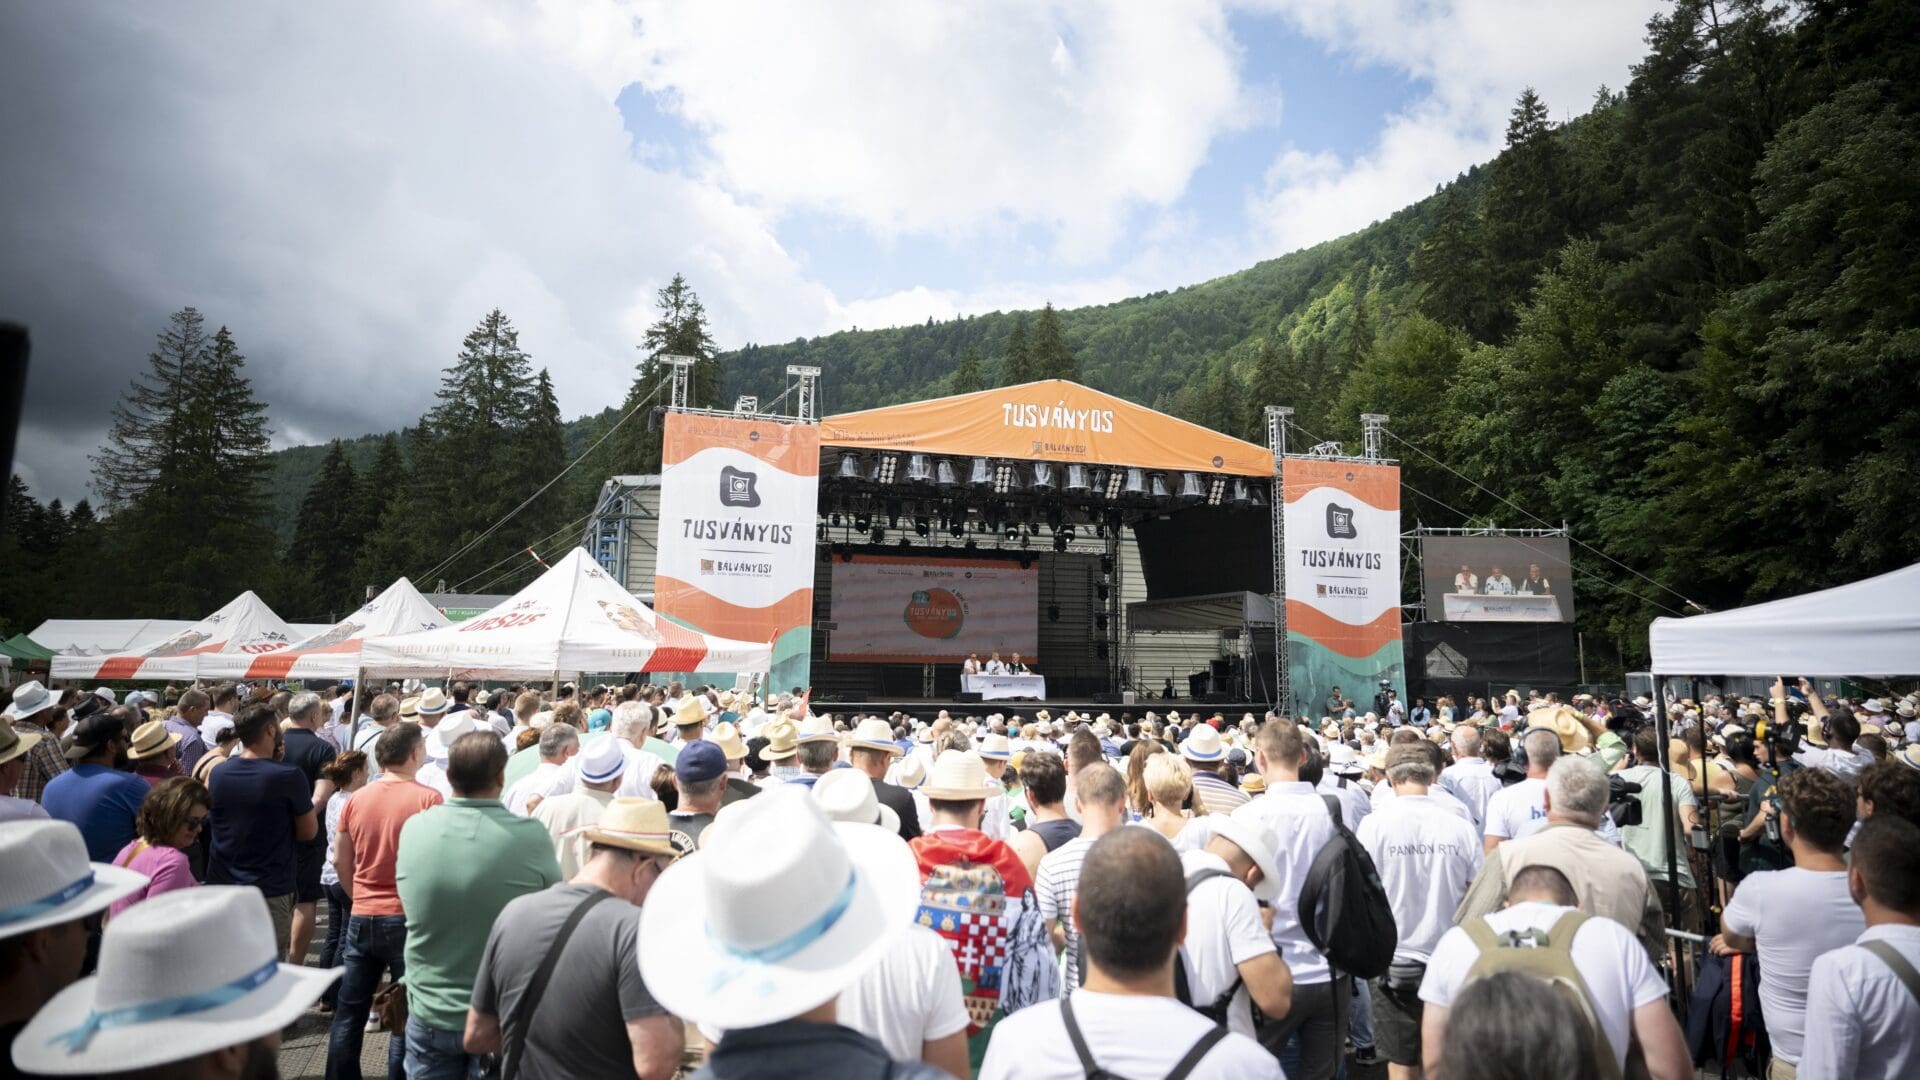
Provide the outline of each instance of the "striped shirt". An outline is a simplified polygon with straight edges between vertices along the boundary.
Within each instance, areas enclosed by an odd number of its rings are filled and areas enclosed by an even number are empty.
[[[46,786],[53,778],[68,770],[69,766],[61,750],[59,739],[39,724],[14,720],[14,730],[21,735],[39,733],[42,739],[25,756],[27,763],[11,795],[37,802],[41,801]]]
[[[1065,926],[1065,974],[1063,990],[1069,992],[1080,985],[1078,969],[1078,938],[1070,915],[1084,857],[1094,841],[1082,835],[1073,839],[1043,857],[1036,876],[1035,893],[1043,923],[1049,925],[1058,918]]]
[[[1251,797],[1243,791],[1229,784],[1216,774],[1195,769],[1193,775],[1194,791],[1209,814],[1222,814],[1229,813],[1248,802]]]

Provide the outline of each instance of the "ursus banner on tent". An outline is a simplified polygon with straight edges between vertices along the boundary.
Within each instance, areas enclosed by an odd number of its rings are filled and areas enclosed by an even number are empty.
[[[1336,685],[1353,701],[1369,706],[1381,680],[1386,678],[1404,701],[1406,693],[1401,628],[1399,541],[1400,480],[1397,465],[1291,457],[1284,460],[1284,539],[1289,678],[1295,709],[1319,717],[1323,702]]]
[[[655,592],[655,611],[703,632],[744,641],[773,643],[772,686],[782,688],[809,684],[820,431],[816,425],[671,413],[665,418]]]

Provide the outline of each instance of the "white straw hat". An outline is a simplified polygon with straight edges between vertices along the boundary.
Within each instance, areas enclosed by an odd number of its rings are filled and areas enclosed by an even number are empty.
[[[894,835],[875,826],[830,822],[822,807],[797,788],[781,787],[731,807],[723,828],[710,829],[701,848],[667,869],[651,888],[639,925],[641,967],[654,996],[666,1010],[692,1021],[741,1028],[760,1026],[800,1015],[837,996],[883,957],[912,922],[920,900],[919,869],[911,850]]]
[[[988,776],[982,758],[974,751],[950,750],[942,752],[935,761],[922,792],[930,799],[965,801],[984,798],[1004,793],[1004,788]]]
[[[810,715],[799,724],[797,742],[803,744],[814,742],[830,742],[837,741],[838,736],[831,720],[824,717]]]
[[[343,968],[321,969],[280,963],[271,918],[259,890],[240,886],[209,886],[168,892],[132,906],[108,924],[102,941],[98,974],[67,987],[42,1008],[13,1041],[13,1063],[27,1074],[88,1075],[148,1068],[248,1042],[289,1026],[343,973]]]
[[[851,735],[850,746],[881,751],[899,756],[903,751],[894,739],[891,726],[884,720],[877,717],[870,717],[859,722]]]
[[[11,701],[4,714],[7,719],[24,718],[54,707],[59,701],[39,680],[31,680],[16,687],[12,694]]]
[[[0,939],[68,922],[102,910],[148,884],[146,875],[107,864],[89,862],[84,838],[76,826],[64,820],[39,820],[15,822],[0,828],[0,884]]]
[[[1262,881],[1253,888],[1255,899],[1270,902],[1276,897],[1281,883],[1277,873],[1277,842],[1274,834],[1257,813],[1243,813],[1239,810],[1258,809],[1249,804],[1229,815],[1221,815],[1211,822],[1213,835],[1224,838],[1241,848],[1262,872]]]
[[[900,826],[899,816],[892,808],[878,801],[870,777],[856,769],[833,769],[821,776],[812,787],[812,797],[834,821],[875,825],[889,832],[898,833]]]
[[[1181,744],[1181,754],[1189,760],[1207,762],[1221,761],[1226,755],[1218,730],[1207,724],[1202,724],[1193,728]]]
[[[584,749],[577,755],[579,776],[582,781],[588,783],[606,783],[623,775],[627,765],[627,759],[618,739],[611,736],[603,736],[589,741]]]
[[[1009,760],[1011,756],[1011,746],[1006,735],[998,733],[993,733],[986,736],[977,751],[983,759]]]

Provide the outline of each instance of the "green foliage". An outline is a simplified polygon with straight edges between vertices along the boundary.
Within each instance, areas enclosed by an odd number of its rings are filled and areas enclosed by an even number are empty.
[[[948,392],[955,395],[978,392],[987,388],[982,357],[977,347],[969,346],[963,354],[951,377]]]
[[[1012,328],[1008,332],[1001,368],[1000,385],[1006,386],[1023,384],[1034,381],[1042,377],[1030,343],[1025,315],[1015,317]]]
[[[1030,350],[1030,365],[1033,376],[1038,379],[1055,379],[1078,380],[1078,366],[1076,358],[1065,337],[1058,314],[1051,304],[1047,303],[1037,318]]]
[[[610,467],[601,471],[616,474],[643,474],[660,472],[662,433],[650,422],[649,409],[668,404],[671,366],[660,358],[672,355],[694,358],[689,377],[689,405],[715,409],[731,403],[724,377],[724,368],[712,339],[702,303],[681,275],[676,273],[671,282],[657,293],[658,318],[650,326],[640,347],[644,355],[620,412],[624,415],[637,409],[610,441]]]

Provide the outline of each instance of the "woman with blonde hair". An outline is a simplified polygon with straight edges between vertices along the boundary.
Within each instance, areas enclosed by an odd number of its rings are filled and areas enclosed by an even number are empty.
[[[1143,775],[1147,759],[1165,752],[1158,743],[1148,739],[1141,739],[1129,753],[1125,771],[1127,800],[1130,820],[1137,821],[1144,819],[1151,810],[1152,802]]]
[[[1169,753],[1155,754],[1146,760],[1143,771],[1143,780],[1150,802],[1150,811],[1142,824],[1155,829],[1170,842],[1175,842],[1196,814],[1205,810],[1188,810],[1200,804],[1193,797],[1192,769],[1181,756]]]
[[[114,865],[146,875],[149,883],[110,906],[110,916],[116,916],[129,906],[162,893],[200,885],[193,875],[186,849],[192,847],[206,827],[211,808],[211,797],[207,787],[195,778],[175,776],[154,784],[142,802],[136,818],[136,837],[115,856]]]

